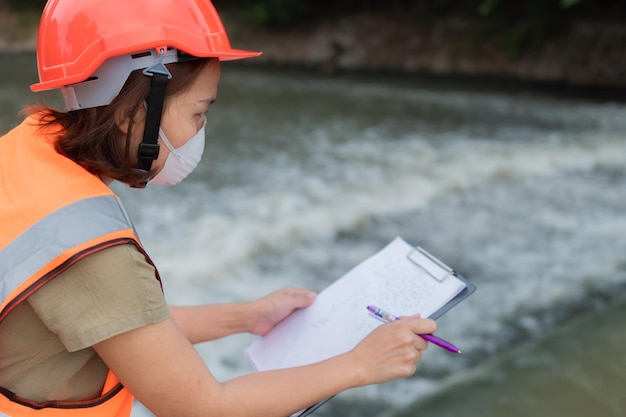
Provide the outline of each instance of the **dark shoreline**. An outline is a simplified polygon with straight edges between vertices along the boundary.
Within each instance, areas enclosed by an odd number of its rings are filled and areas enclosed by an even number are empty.
[[[626,86],[579,85],[560,80],[541,80],[525,79],[508,75],[474,74],[453,73],[449,74],[439,74],[428,71],[409,72],[389,69],[343,69],[329,73],[325,71],[318,65],[306,65],[299,63],[282,64],[269,62],[235,61],[223,63],[224,67],[233,66],[239,70],[299,72],[305,74],[312,74],[318,76],[322,74],[328,77],[353,77],[393,79],[397,79],[403,82],[413,81],[416,87],[425,86],[442,86],[491,91],[512,94],[530,93],[554,97],[595,102],[611,102],[622,103],[626,102]],[[28,50],[12,51],[0,51],[0,61],[5,61],[10,55],[33,56],[33,72],[36,77],[35,51]],[[33,84],[37,79],[32,79]]]
[[[576,84],[561,80],[544,80],[528,79],[502,74],[475,74],[459,73],[441,74],[426,70],[413,72],[388,69],[351,69],[341,70],[328,74],[318,65],[263,63],[229,63],[225,65],[236,65],[251,69],[296,72],[312,74],[325,74],[329,77],[346,76],[351,77],[384,78],[388,79],[397,78],[404,81],[414,80],[417,86],[421,85],[452,86],[456,85],[462,88],[488,90],[514,94],[529,93],[596,102],[626,102],[626,86],[615,86]]]

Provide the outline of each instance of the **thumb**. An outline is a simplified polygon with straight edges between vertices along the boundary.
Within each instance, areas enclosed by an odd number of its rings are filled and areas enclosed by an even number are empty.
[[[313,303],[317,296],[315,292],[308,290],[296,288],[292,288],[287,292],[291,297],[295,307],[300,308],[306,307]]]

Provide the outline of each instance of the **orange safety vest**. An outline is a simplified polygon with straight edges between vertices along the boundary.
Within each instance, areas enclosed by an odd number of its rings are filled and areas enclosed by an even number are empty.
[[[131,222],[118,197],[99,179],[71,160],[57,153],[53,146],[56,136],[51,128],[39,126],[37,116],[31,116],[0,139],[0,323],[22,301],[79,260],[97,251],[120,244],[133,243],[143,252]],[[70,417],[74,416],[105,417],[129,417],[131,412],[133,397],[120,383],[115,375],[109,371],[101,396],[95,399],[83,401],[37,403],[20,398],[8,390],[0,388],[0,416]]]

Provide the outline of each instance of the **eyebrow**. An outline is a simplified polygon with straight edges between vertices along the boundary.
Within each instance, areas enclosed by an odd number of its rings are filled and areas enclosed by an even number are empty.
[[[208,99],[204,99],[198,100],[198,102],[203,103],[211,104],[215,103],[216,99],[214,98],[206,98]]]

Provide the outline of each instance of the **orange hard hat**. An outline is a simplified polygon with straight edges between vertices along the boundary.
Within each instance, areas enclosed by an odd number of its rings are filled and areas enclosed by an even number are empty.
[[[122,85],[116,86],[109,85],[108,89],[116,89],[116,96],[131,70],[150,67],[159,60],[159,51],[174,49],[196,57],[214,57],[220,60],[234,60],[258,56],[261,52],[245,51],[232,48],[220,18],[211,2],[207,0],[48,0],[41,19],[38,36],[37,55],[39,78],[40,82],[30,87],[34,92],[58,88],[83,82],[91,78],[104,63],[117,57],[133,56],[151,51],[152,59],[142,60],[121,66]],[[162,63],[177,62],[176,54],[169,54],[172,58]]]

